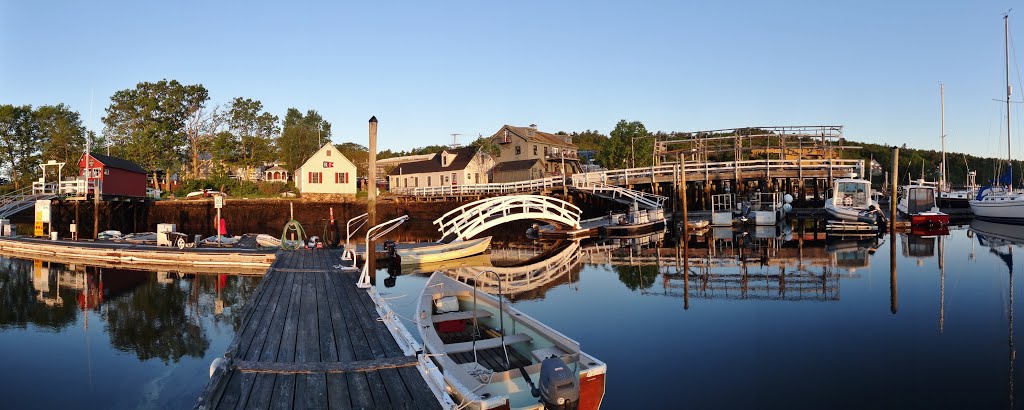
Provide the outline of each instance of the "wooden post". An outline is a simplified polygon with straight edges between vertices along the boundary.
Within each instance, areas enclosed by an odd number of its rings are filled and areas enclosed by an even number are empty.
[[[890,190],[890,222],[889,226],[890,230],[890,242],[894,241],[895,230],[897,210],[896,211],[897,202],[896,195],[897,191],[898,169],[899,148],[894,146],[892,149],[892,178]]]
[[[99,198],[101,194],[101,184],[99,179],[94,180],[94,188],[93,192],[94,198],[94,227],[93,238],[94,240],[98,239],[99,225]],[[87,157],[86,161],[90,160]],[[87,176],[87,182],[89,177]]]
[[[372,116],[369,122],[368,184],[367,206],[368,220],[368,228],[371,228],[377,224],[376,211],[376,150],[377,130],[378,122],[375,116]],[[375,242],[371,240],[367,242],[366,257],[366,262],[371,285],[376,285],[376,261]]]

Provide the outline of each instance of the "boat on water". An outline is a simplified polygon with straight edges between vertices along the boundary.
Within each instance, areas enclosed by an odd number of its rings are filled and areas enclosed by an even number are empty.
[[[872,190],[870,182],[864,179],[842,178],[834,181],[832,196],[825,201],[824,209],[834,218],[842,221],[857,222],[877,226],[885,223],[885,218],[871,194]]]
[[[463,407],[475,409],[534,409],[557,408],[598,409],[604,397],[606,364],[581,351],[579,343],[504,303],[501,293],[496,297],[447,276],[441,272],[435,272],[428,281],[419,300],[416,323],[425,351],[442,371],[447,390]]]
[[[949,224],[949,215],[940,211],[936,203],[936,189],[931,186],[916,184],[914,185],[907,185],[902,188],[900,198],[897,204],[897,209],[899,213],[907,217],[910,221],[912,226],[944,226]]]
[[[1001,178],[1001,182],[1007,185],[1006,189],[995,187],[987,187],[980,189],[975,199],[969,201],[970,206],[976,218],[986,220],[1017,224],[1024,224],[1024,194],[1012,190],[1012,164],[1010,155],[1011,131],[1010,113],[1011,91],[1009,76],[1008,47],[1008,15],[1004,15],[1004,34],[1006,38],[1005,48],[1006,74],[1006,89],[1007,147],[1007,177]]]
[[[408,248],[396,248],[395,252],[400,259],[402,265],[409,265],[435,263],[451,260],[463,258],[484,253],[489,247],[492,237],[487,237],[469,240]]]
[[[409,274],[422,274],[427,275],[439,270],[444,271],[468,267],[473,267],[488,268],[492,266],[492,262],[489,254],[479,254],[477,255],[438,262],[419,264],[411,264],[401,265],[399,269],[400,274],[404,275]]]

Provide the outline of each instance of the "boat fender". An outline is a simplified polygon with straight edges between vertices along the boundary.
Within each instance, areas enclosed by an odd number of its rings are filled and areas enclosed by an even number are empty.
[[[542,361],[540,375],[539,387],[541,399],[547,409],[573,409],[577,408],[580,394],[578,381],[575,375],[567,365],[559,358],[551,357]]]
[[[225,367],[227,363],[226,358],[219,357],[214,359],[211,363],[209,371],[211,379],[217,369],[220,368]]]

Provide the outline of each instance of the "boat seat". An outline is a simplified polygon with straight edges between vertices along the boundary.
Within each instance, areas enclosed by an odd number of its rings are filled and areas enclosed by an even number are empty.
[[[453,312],[441,314],[436,314],[432,316],[432,322],[435,323],[456,320],[471,320],[474,316],[472,311],[460,311],[458,312]],[[482,310],[477,312],[476,317],[481,318],[492,317],[494,313]]]
[[[445,344],[444,347],[446,353],[452,353],[471,352],[473,349],[473,342],[463,342],[459,343]],[[493,338],[476,340],[476,349],[481,350],[501,347],[502,338],[498,337]],[[532,341],[532,337],[526,334],[518,333],[505,336],[504,340],[506,345],[517,343],[528,342]]]
[[[560,358],[569,354],[562,349],[556,346],[550,346],[550,347],[534,350],[532,351],[532,355],[536,363],[544,362],[542,361],[553,356]]]

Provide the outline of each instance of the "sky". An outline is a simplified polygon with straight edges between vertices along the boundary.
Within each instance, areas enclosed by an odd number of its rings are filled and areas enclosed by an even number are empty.
[[[842,125],[847,140],[940,149],[940,82],[945,85],[946,150],[1004,157],[1005,153],[1005,105],[994,100],[1005,98],[1002,15],[1014,5],[1010,1],[846,2],[814,1],[668,1],[514,1],[264,2],[250,1],[0,1],[0,104],[67,104],[82,114],[88,128],[102,132],[102,117],[113,92],[164,79],[206,86],[214,106],[238,97],[259,99],[268,111],[282,118],[289,107],[318,110],[332,125],[333,141],[367,144],[367,119],[379,118],[378,149],[403,149],[451,142],[455,132],[462,143],[495,133],[501,126],[537,124],[540,131],[611,131],[620,119],[641,121],[649,131],[690,131],[770,125]],[[1011,113],[1014,158],[1024,155],[1024,104],[1015,104]],[[1011,46],[1024,35],[1024,9],[1010,11]],[[1014,46],[1010,59],[1015,102],[1024,98]]]

